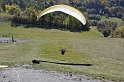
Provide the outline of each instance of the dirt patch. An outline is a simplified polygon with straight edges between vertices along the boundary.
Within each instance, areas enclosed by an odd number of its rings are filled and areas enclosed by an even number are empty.
[[[51,71],[43,69],[37,70],[32,68],[28,65],[24,65],[20,67],[14,67],[10,68],[0,69],[0,82],[104,82],[100,80],[93,79],[90,77],[83,75],[75,75],[68,73],[60,73],[55,71]],[[108,80],[107,82],[109,82]]]

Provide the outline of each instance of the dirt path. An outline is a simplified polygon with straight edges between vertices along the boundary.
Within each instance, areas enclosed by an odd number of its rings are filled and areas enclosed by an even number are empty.
[[[0,37],[0,43],[7,43],[12,42],[12,38],[8,37]],[[13,39],[17,42],[26,42],[30,40],[26,39],[23,39],[15,38]]]
[[[59,73],[55,71],[50,71],[41,69],[39,70],[32,69],[30,68],[28,69],[24,67],[15,67],[11,68],[8,68],[0,69],[0,82],[102,82],[104,81],[92,79],[91,77],[88,77],[84,75],[72,75],[72,76],[69,74]]]

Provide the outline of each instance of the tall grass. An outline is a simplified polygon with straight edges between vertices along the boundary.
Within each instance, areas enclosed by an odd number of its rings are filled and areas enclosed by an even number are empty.
[[[0,35],[4,34],[2,33],[7,33],[14,34],[14,37],[17,38],[25,39],[29,39],[31,41],[26,42],[18,43],[20,42],[14,43],[0,43],[0,64],[9,64],[11,67],[11,64],[32,64],[31,60],[36,59],[38,59],[47,62],[41,62],[41,64],[39,65],[34,65],[34,67],[37,67],[49,69],[59,71],[66,72],[70,72],[90,75],[94,77],[99,77],[103,79],[105,78],[108,79],[116,81],[124,81],[124,56],[123,58],[124,52],[124,43],[123,39],[119,38],[103,38],[101,33],[97,31],[96,27],[91,27],[91,31],[82,32],[82,33],[57,30],[55,29],[49,29],[51,30],[36,28],[30,28],[26,29],[21,26],[15,28],[11,27],[10,28],[10,23],[0,23]],[[66,51],[65,55],[60,55],[62,54],[58,51],[61,49],[60,47],[66,48],[67,52]]]

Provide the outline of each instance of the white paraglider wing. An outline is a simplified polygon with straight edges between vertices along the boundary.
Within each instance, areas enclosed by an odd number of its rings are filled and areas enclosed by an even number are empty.
[[[79,11],[73,7],[65,5],[54,5],[56,6],[52,6],[44,10],[37,16],[37,20],[42,16],[49,13],[57,11],[60,11],[70,15],[76,18],[84,25],[86,24],[86,20],[83,14]]]

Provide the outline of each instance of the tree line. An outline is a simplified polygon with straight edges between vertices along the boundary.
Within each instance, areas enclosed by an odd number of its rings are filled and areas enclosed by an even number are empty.
[[[91,15],[89,16],[93,15],[97,15],[111,17],[116,17],[120,18],[124,17],[124,5],[123,7],[124,3],[124,0],[65,0],[67,1],[63,0],[1,0],[1,4],[0,4],[2,9],[5,13],[5,10],[6,12],[5,5],[10,5],[15,4],[19,6],[22,10],[26,10],[24,9],[29,8],[31,7],[37,10],[42,10],[49,7],[53,5],[60,4],[66,4],[74,7],[78,9],[83,12],[88,12],[86,13]]]
[[[49,14],[41,18],[39,22],[36,22],[36,17],[40,12],[46,8],[47,8],[53,5],[60,4],[64,4],[72,6],[76,8],[82,12],[85,13],[86,17],[89,17],[87,18],[94,21],[91,21],[91,25],[98,25],[98,23],[97,21],[101,20],[101,16],[105,16],[107,18],[112,17],[116,17],[122,19],[124,22],[124,4],[124,0],[65,0],[67,1],[63,0],[1,0],[0,3],[0,12],[7,12],[14,16],[12,21],[13,23],[18,22],[30,24],[36,24],[40,25],[40,24],[49,28],[54,25],[56,28],[62,27],[60,28],[64,29],[66,26],[66,29],[77,30],[88,30],[90,25],[88,20],[87,26],[86,24],[82,29],[82,26],[79,21],[78,21],[74,18],[66,14],[60,13],[58,12]],[[15,24],[11,24],[13,25]]]
[[[87,24],[86,25],[82,25],[82,23],[80,22],[75,18],[69,15],[63,13],[57,12],[48,14],[44,16],[38,21],[36,21],[37,17],[37,15],[43,10],[41,9],[41,10],[34,6],[30,6],[29,9],[27,6],[26,8],[24,7],[22,8],[21,6],[24,5],[22,4],[26,2],[23,1],[23,2],[20,1],[18,2],[15,0],[6,0],[2,2],[8,1],[7,2],[10,4],[6,4],[3,8],[3,10],[6,10],[3,12],[6,12],[12,15],[14,15],[14,18],[13,16],[11,26],[17,26],[21,24],[26,24],[25,28],[26,27],[33,26],[37,26],[41,28],[54,28],[73,31],[78,31],[89,30],[89,26],[90,26],[87,16],[86,18],[87,20]],[[20,5],[18,4],[21,3],[23,3]],[[47,2],[44,3],[47,4]],[[51,1],[50,4],[52,4]],[[29,3],[30,5],[32,4],[30,3]],[[42,9],[43,7],[41,6]],[[40,0],[36,0],[38,1]],[[15,3],[17,4],[14,4]]]

